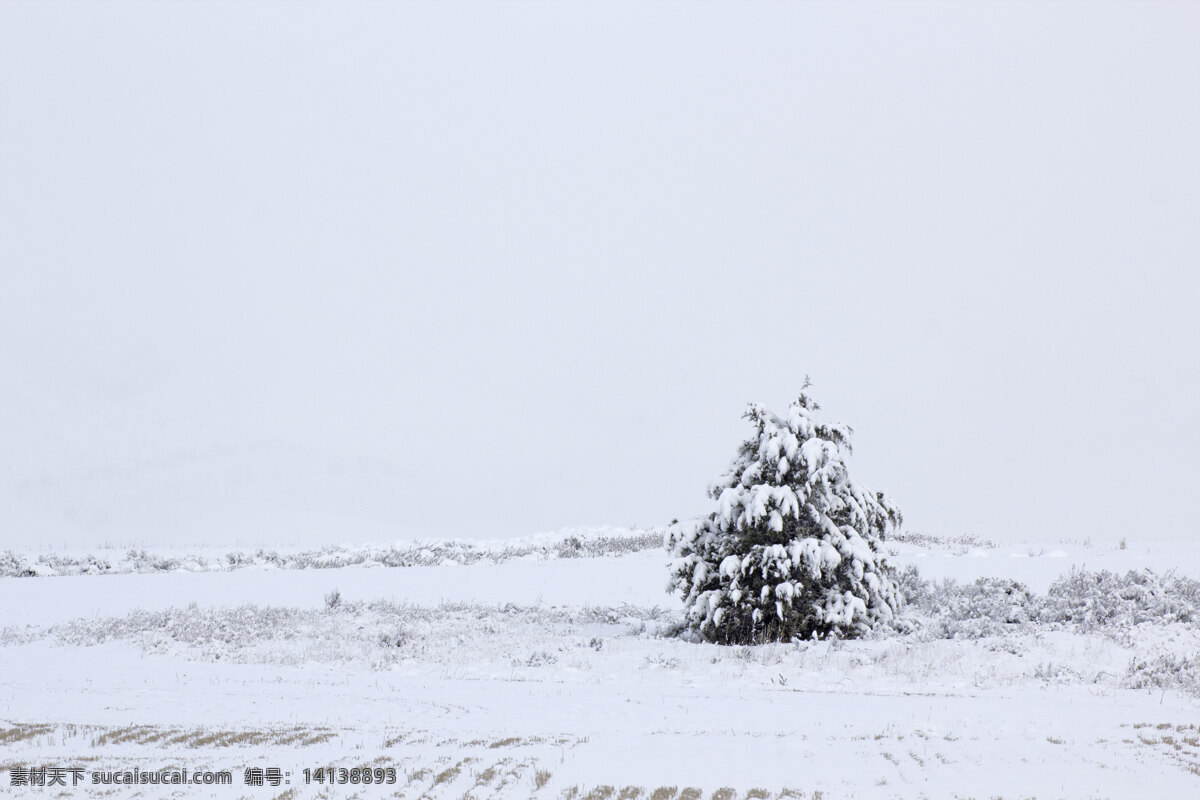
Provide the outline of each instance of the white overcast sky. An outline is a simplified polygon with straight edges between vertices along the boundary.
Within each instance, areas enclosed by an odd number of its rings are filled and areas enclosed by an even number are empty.
[[[749,429],[739,417],[751,399],[783,409],[809,375],[828,416],[856,428],[852,475],[897,500],[911,530],[1001,538],[1188,539],[1200,534],[1189,505],[1200,481],[1200,44],[1200,3],[751,4],[745,3],[2,3],[0,13],[0,547],[143,542],[191,544],[522,535],[576,524],[652,525],[707,512],[706,490]]]

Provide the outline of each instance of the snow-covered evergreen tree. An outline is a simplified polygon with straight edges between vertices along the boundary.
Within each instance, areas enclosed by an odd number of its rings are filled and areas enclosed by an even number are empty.
[[[745,415],[755,427],[755,434],[742,444],[730,467],[708,490],[719,507],[705,519],[671,525],[665,539],[673,557],[669,590],[682,592],[689,629],[709,641],[726,644],[744,644],[831,636],[856,637],[895,614],[903,600],[892,571],[879,548],[886,535],[901,524],[900,511],[886,499],[849,480],[845,460],[850,452],[850,427],[816,422],[817,404],[803,391],[784,419],[753,403]]]

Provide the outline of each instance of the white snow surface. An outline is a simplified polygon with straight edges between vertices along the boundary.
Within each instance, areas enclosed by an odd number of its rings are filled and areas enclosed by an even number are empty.
[[[892,635],[854,641],[731,647],[692,643],[664,634],[679,614],[679,600],[666,594],[667,554],[649,549],[626,554],[571,558],[525,558],[443,566],[270,569],[0,578],[0,785],[13,797],[46,796],[48,788],[11,786],[13,769],[54,766],[100,770],[211,769],[232,771],[233,786],[76,786],[69,796],[175,797],[686,798],[1116,798],[1191,797],[1200,792],[1200,699],[1178,688],[1131,688],[1126,678],[1131,659],[1160,653],[1185,658],[1200,653],[1200,633],[1184,623],[1138,625],[1117,635],[1045,628],[968,640]],[[888,544],[899,567],[915,563],[925,578],[1013,577],[1039,592],[1072,567],[1120,572],[1147,567],[1200,577],[1200,547],[1187,545],[1055,543],[994,546],[898,543]],[[395,768],[394,785],[305,785],[303,769],[321,766]],[[244,785],[245,768],[280,767],[292,783],[262,787]],[[337,589],[342,600],[330,609],[325,596]]]

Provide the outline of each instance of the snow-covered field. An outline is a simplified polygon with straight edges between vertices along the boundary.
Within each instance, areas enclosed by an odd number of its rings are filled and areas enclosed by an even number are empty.
[[[1006,545],[915,537],[888,545],[905,578],[911,601],[901,626],[865,640],[732,648],[690,643],[671,635],[679,615],[678,600],[666,594],[666,555],[645,532],[605,530],[498,543],[407,543],[306,553],[30,552],[0,559],[0,787],[11,796],[216,797],[640,798],[647,800],[774,798],[1144,798],[1200,796],[1200,582],[1200,546],[1064,543]],[[92,785],[92,773],[168,769],[229,771],[231,786]],[[13,785],[43,768],[67,788]],[[264,786],[247,785],[247,770],[262,769]]]

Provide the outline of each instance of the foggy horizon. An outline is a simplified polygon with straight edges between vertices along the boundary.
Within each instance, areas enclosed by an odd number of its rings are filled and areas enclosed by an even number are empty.
[[[1196,525],[1174,509],[1200,479],[1200,338],[1194,330],[1200,209],[1200,5],[1144,4],[169,4],[2,3],[0,22],[0,549],[67,545],[308,543],[436,537],[500,538],[582,526],[653,526],[711,511],[706,492],[751,429],[740,417],[749,401],[783,412],[810,375],[824,418],[854,427],[851,477],[897,502],[911,531],[1001,539],[1195,540]]]

